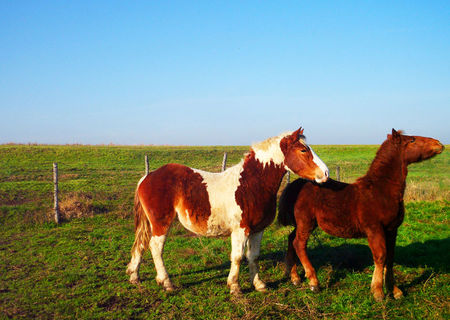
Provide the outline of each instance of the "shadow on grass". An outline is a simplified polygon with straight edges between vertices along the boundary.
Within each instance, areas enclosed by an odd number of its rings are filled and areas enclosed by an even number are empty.
[[[328,285],[332,285],[345,278],[348,272],[360,272],[368,267],[373,265],[373,260],[371,252],[368,245],[354,244],[345,244],[336,247],[322,246],[318,246],[314,248],[308,249],[308,255],[312,263],[316,270],[322,267],[331,266],[332,270],[327,281]],[[439,240],[429,240],[423,243],[418,242],[403,246],[396,246],[394,264],[413,268],[426,267],[429,269],[411,282],[408,287],[421,283],[427,280],[433,272],[440,273],[449,273],[450,269],[448,262],[450,259],[450,238]],[[281,251],[275,251],[260,256],[260,262],[266,261],[275,265],[280,262],[284,262],[285,256],[285,252]],[[282,283],[288,279],[283,279],[273,282],[269,282],[268,286],[275,289]],[[303,270],[300,264],[299,272],[301,272],[304,279]]]
[[[332,271],[326,284],[330,286],[338,282],[347,276],[348,272],[360,272],[373,265],[372,255],[368,245],[354,244],[346,244],[335,247],[320,245],[314,248],[308,249],[308,256],[316,269],[323,267],[332,266]],[[450,261],[450,239],[444,239],[440,240],[429,240],[423,243],[413,243],[406,246],[397,246],[394,260],[396,265],[400,265],[413,268],[424,267],[432,269],[425,272],[408,284],[409,287],[426,281],[432,272],[443,273],[448,273],[450,268],[448,261]],[[224,263],[196,270],[188,270],[171,274],[174,277],[198,275],[200,278],[192,281],[183,281],[183,287],[189,287],[217,279],[223,279],[225,282],[230,268],[230,261]],[[261,255],[259,259],[261,263],[272,265],[274,267],[280,262],[284,262],[285,256],[285,251],[274,251]],[[283,283],[289,280],[284,278],[276,281],[269,281],[267,284],[269,288],[276,289]],[[219,274],[207,277],[207,273],[213,271],[221,271]],[[298,271],[303,272],[302,267]]]

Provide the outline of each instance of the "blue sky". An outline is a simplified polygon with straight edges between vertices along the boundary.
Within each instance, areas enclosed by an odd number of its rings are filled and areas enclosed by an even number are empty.
[[[131,1],[0,1],[0,143],[38,143],[218,145],[245,145],[303,126],[310,144],[380,144],[392,128],[403,129],[409,134],[431,136],[450,144],[450,2],[444,1]]]

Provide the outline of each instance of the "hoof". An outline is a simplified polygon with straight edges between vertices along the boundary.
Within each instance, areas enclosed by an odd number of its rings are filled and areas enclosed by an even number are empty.
[[[233,284],[229,285],[230,289],[230,293],[231,295],[236,296],[242,295],[241,289],[239,285],[237,284]]]
[[[301,281],[300,279],[292,279],[291,281],[294,286],[296,286],[300,285]]]
[[[301,279],[296,272],[291,274],[290,273],[290,278],[292,283],[296,286],[297,286],[301,283]]]
[[[132,284],[136,285],[140,283],[140,279],[138,275],[136,274],[131,273],[130,276],[129,282]]]
[[[394,299],[398,300],[399,299],[403,298],[403,293],[400,289],[396,288],[395,288],[393,293]]]
[[[264,293],[266,293],[268,290],[266,286],[261,287],[256,288],[255,287],[256,291]]]
[[[320,291],[320,289],[318,285],[311,285],[310,288],[311,291],[315,293],[321,292]]]
[[[156,279],[157,284],[162,286],[165,291],[170,292],[175,290],[175,288],[169,278],[165,278],[167,279],[161,280]]]
[[[172,292],[176,290],[176,288],[172,285],[168,286],[164,286],[164,290],[167,292]]]
[[[259,280],[254,282],[254,287],[256,291],[261,292],[267,292],[267,288],[265,283],[263,281]]]
[[[384,294],[381,292],[382,293],[377,292],[379,293],[374,293],[373,296],[375,301],[378,302],[382,302],[384,298]]]

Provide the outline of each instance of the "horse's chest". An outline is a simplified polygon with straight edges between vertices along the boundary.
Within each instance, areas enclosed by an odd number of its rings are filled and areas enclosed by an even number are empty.
[[[252,233],[261,231],[273,222],[276,214],[276,195],[262,195],[258,199],[258,195],[254,195],[251,199],[242,199],[237,198],[237,204],[241,207],[242,211],[242,219],[240,225],[243,229],[244,227],[248,233]]]

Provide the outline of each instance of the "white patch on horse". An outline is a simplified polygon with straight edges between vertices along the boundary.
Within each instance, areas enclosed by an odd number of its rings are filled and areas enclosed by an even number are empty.
[[[313,162],[322,170],[325,177],[329,177],[329,170],[325,163],[321,160],[313,150],[310,146],[310,148],[311,152],[313,156]],[[319,182],[323,182],[321,181],[316,181]]]
[[[240,223],[242,218],[242,210],[235,200],[235,193],[240,184],[239,180],[243,169],[244,159],[236,165],[229,168],[223,172],[219,173],[213,173],[195,169],[191,169],[195,172],[201,175],[206,186],[211,209],[211,214],[207,223],[207,230],[205,235],[210,236],[221,236],[228,235],[234,230],[240,227]]]
[[[278,136],[267,139],[261,142],[252,144],[252,148],[255,153],[255,159],[257,160],[265,166],[269,164],[273,161],[275,165],[281,165],[284,163],[285,157],[280,147],[280,141],[285,137],[293,133],[291,132],[286,132]]]
[[[176,206],[175,209],[176,213],[177,211],[178,218],[180,222],[185,228],[194,233],[198,234],[198,233],[193,226],[192,222],[190,218],[190,214],[188,210],[186,208],[183,213],[183,208],[179,206]]]

